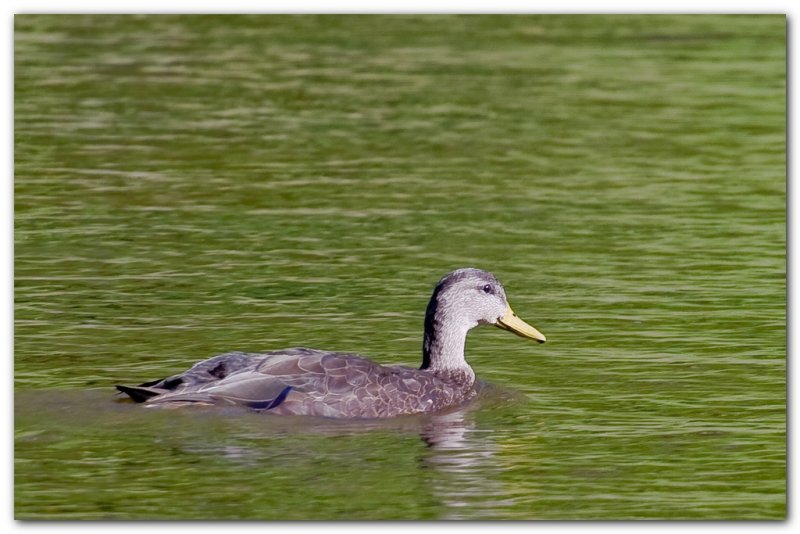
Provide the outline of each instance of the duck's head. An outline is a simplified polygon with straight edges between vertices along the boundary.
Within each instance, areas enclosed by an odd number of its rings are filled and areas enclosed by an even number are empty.
[[[547,339],[537,329],[518,318],[508,303],[503,285],[489,272],[473,268],[463,268],[449,273],[439,281],[430,300],[426,314],[426,332],[441,328],[447,323],[467,330],[482,324],[491,324],[519,335],[543,343]]]

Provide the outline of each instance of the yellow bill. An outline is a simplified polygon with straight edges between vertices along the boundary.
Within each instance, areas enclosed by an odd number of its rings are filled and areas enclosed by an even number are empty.
[[[544,343],[546,341],[546,337],[535,328],[522,320],[514,313],[514,312],[509,305],[504,315],[500,318],[496,324],[497,327],[510,331],[520,336],[536,340],[540,343]]]

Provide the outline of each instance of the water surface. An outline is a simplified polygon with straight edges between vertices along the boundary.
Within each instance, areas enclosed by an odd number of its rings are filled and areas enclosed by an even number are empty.
[[[785,513],[785,18],[781,16],[325,16],[20,16],[15,17],[15,508],[16,518],[476,519],[783,518]],[[479,376],[497,388],[479,402],[446,415],[378,423],[323,422],[201,410],[159,412],[114,401],[113,384],[160,378],[220,352],[272,350],[297,345],[362,353],[381,362],[415,364],[420,358],[423,313],[432,287],[443,273],[462,266],[487,268],[501,278],[516,312],[548,336],[541,347],[495,329],[477,329],[469,337],[467,357]]]

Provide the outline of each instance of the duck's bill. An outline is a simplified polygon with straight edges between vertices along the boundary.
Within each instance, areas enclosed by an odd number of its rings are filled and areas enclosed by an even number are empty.
[[[546,337],[535,328],[519,318],[509,306],[504,315],[500,318],[496,324],[497,327],[510,331],[520,336],[536,340],[540,343],[544,343],[546,341]]]

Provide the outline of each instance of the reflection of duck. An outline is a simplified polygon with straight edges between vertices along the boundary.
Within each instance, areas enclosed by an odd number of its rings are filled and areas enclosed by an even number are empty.
[[[481,324],[491,324],[539,342],[545,342],[545,336],[516,316],[508,304],[503,286],[490,272],[468,268],[448,273],[436,286],[426,311],[422,366],[418,369],[400,366],[382,366],[357,355],[298,348],[259,354],[233,352],[220,355],[198,363],[183,373],[137,386],[116,386],[134,400],[154,406],[177,406],[191,404],[220,405],[239,405],[276,414],[311,415],[344,418],[376,418],[437,411],[473,398],[475,374],[464,358],[465,339],[469,330]]]

